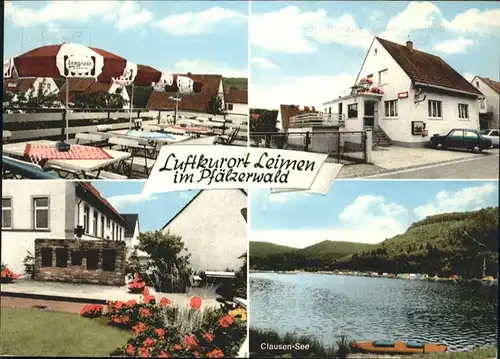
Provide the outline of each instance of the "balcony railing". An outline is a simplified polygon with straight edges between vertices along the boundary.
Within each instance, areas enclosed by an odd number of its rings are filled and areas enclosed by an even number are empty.
[[[345,114],[335,114],[313,113],[307,113],[291,117],[289,121],[289,128],[319,127],[333,126],[336,127],[345,127]]]

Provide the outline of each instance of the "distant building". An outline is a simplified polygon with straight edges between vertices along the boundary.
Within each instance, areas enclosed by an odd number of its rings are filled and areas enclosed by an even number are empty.
[[[485,97],[479,109],[480,125],[481,129],[499,129],[500,105],[500,82],[479,76],[475,76],[471,82]]]
[[[126,109],[130,108],[130,97],[125,87],[112,83],[108,84],[100,83],[92,79],[68,79],[69,87],[69,97],[68,99],[70,103],[74,103],[78,95],[91,95],[96,93],[119,94],[123,99],[125,104],[122,108]],[[58,99],[63,105],[66,101],[66,83],[61,88],[58,95]]]
[[[140,233],[139,216],[138,214],[121,214],[121,216],[126,222],[124,237],[124,241],[126,242],[128,248],[131,249],[139,244],[138,237]]]
[[[249,112],[248,107],[248,90],[237,90],[229,88],[225,88],[224,95],[225,107],[228,117],[231,117],[231,115],[237,115],[248,116]]]
[[[32,180],[21,180],[17,181],[3,181],[2,196],[2,241],[1,262],[9,266],[14,272],[20,273],[24,271],[23,261],[29,250],[33,255],[35,239],[39,238],[50,239],[75,239],[75,229],[78,225],[83,227],[83,234],[82,239],[95,240],[109,239],[118,241],[124,240],[126,221],[110,203],[101,195],[97,189],[87,182],[53,181],[36,181],[36,186]]]
[[[247,224],[242,210],[247,207],[247,193],[243,190],[202,190],[177,213],[162,229],[165,234],[168,230],[173,234],[181,236],[186,248],[191,255],[190,262],[191,267],[197,271],[218,271],[223,272],[228,270],[237,271],[242,264],[242,259],[237,258],[247,252]]]

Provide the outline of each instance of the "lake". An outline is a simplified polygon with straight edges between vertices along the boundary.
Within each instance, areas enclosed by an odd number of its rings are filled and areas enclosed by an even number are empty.
[[[347,334],[350,340],[402,339],[416,339],[447,344],[450,351],[463,351],[481,347],[497,345],[497,287],[424,281],[366,277],[343,276],[305,273],[293,275],[270,273],[251,273],[250,278],[250,324],[252,328],[273,329],[282,334],[289,332],[313,336],[327,345],[333,345],[338,333]]]

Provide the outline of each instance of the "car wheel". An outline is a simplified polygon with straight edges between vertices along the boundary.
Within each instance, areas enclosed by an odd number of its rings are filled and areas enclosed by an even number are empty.
[[[444,149],[444,145],[440,143],[438,143],[437,145],[436,143],[436,148],[439,149]]]
[[[480,146],[476,146],[474,147],[473,147],[472,151],[475,153],[480,153],[482,152],[482,148],[478,147]]]

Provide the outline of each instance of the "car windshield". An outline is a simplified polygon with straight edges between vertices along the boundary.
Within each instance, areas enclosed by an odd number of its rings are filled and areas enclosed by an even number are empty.
[[[480,133],[482,135],[488,135],[490,131],[491,130],[481,130]]]

